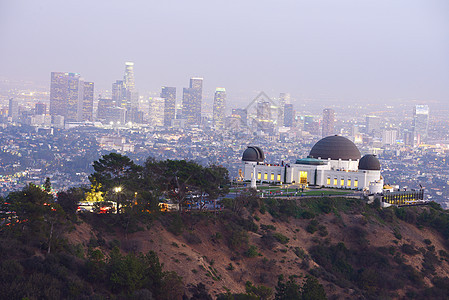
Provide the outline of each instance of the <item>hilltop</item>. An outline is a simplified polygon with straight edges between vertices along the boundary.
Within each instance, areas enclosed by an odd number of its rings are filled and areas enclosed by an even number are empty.
[[[368,205],[358,199],[336,198],[304,198],[300,200],[261,199],[251,192],[235,198],[224,200],[225,209],[220,212],[194,212],[138,213],[131,216],[123,214],[89,214],[67,215],[61,236],[53,242],[52,252],[48,252],[46,238],[25,239],[18,226],[14,230],[2,228],[1,256],[2,260],[2,290],[14,300],[15,292],[32,298],[60,298],[179,299],[183,296],[194,299],[208,299],[207,293],[214,299],[220,295],[221,299],[236,299],[232,294],[246,295],[244,299],[270,299],[291,287],[298,289],[310,278],[318,278],[311,290],[318,293],[323,289],[329,299],[399,299],[446,298],[449,291],[449,251],[447,239],[449,232],[449,214],[437,205],[381,209],[375,205]],[[157,274],[160,285],[158,289],[140,277],[138,262],[149,265],[148,269]],[[67,281],[72,282],[67,289]]]

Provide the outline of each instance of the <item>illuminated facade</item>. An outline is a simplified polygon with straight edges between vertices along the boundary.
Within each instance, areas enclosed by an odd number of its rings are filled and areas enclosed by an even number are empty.
[[[415,105],[413,115],[413,130],[415,146],[427,142],[428,135],[429,119],[429,109],[428,105]]]
[[[201,125],[201,114],[202,96],[202,92],[203,78],[190,78],[190,87],[183,89],[182,114],[182,118],[186,120],[186,125]]]
[[[83,98],[82,105],[82,120],[85,121],[93,121],[93,109],[94,89],[94,83],[92,82],[84,82]]]
[[[331,109],[328,108],[323,110],[323,114],[322,131],[322,137],[331,136],[329,135],[335,134],[334,124],[335,122],[335,111],[332,109]]]
[[[225,88],[217,88],[215,92],[213,108],[213,123],[215,128],[218,129],[224,129],[225,113],[226,92]]]
[[[171,126],[174,119],[175,119],[176,107],[176,87],[162,87],[162,91],[161,92],[160,97],[165,99],[164,110],[163,117],[164,115],[164,126]]]
[[[298,159],[295,163],[289,164],[265,164],[263,155],[256,154],[262,150],[257,147],[249,147],[245,151],[242,158],[243,164],[241,171],[242,180],[250,181],[254,175],[256,180],[260,182],[280,183],[318,186],[347,189],[364,190],[368,190],[371,192],[382,192],[383,180],[380,171],[380,163],[376,156],[372,155],[366,155],[362,158],[358,149],[352,142],[345,138],[340,136],[329,136],[317,142],[311,150],[309,156],[303,159]]]

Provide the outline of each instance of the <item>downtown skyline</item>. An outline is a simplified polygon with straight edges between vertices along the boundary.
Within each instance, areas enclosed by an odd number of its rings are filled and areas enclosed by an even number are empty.
[[[137,1],[130,4],[122,11],[118,1],[92,3],[89,10],[80,12],[81,6],[49,0],[37,3],[23,0],[2,5],[2,17],[0,34],[6,46],[0,52],[3,67],[0,75],[1,79],[33,81],[46,87],[49,73],[55,71],[79,72],[94,82],[98,91],[110,89],[110,84],[122,75],[123,61],[135,61],[135,85],[140,94],[158,92],[161,86],[184,87],[186,78],[204,77],[205,98],[211,101],[216,87],[227,87],[229,103],[241,102],[262,90],[273,96],[285,91],[291,94],[293,101],[312,99],[323,105],[344,102],[352,103],[381,102],[385,103],[396,100],[412,100],[444,103],[449,97],[447,82],[449,75],[449,60],[446,54],[449,49],[448,5],[443,1],[418,2],[412,1],[361,3],[354,1],[309,3],[302,1],[287,1],[275,4],[265,1],[231,2],[220,5],[197,0],[191,7],[181,2],[160,3]],[[125,43],[114,43],[114,37],[125,36]],[[64,30],[78,43],[73,44]]]

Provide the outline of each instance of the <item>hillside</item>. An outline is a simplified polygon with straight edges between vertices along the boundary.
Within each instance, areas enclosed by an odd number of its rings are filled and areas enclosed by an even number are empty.
[[[333,198],[306,198],[299,200],[260,199],[255,194],[244,194],[234,199],[225,199],[225,209],[220,212],[150,213],[138,212],[123,214],[69,214],[50,227],[49,219],[36,219],[36,231],[31,231],[31,220],[9,228],[2,228],[0,254],[2,258],[0,291],[10,299],[20,299],[25,296],[31,299],[111,299],[181,299],[209,299],[207,293],[214,299],[221,294],[220,299],[273,299],[276,293],[278,299],[289,299],[285,291],[290,288],[304,292],[308,290],[315,293],[307,299],[321,299],[319,283],[306,287],[309,278],[317,278],[329,299],[445,299],[449,294],[449,250],[448,246],[449,214],[436,205],[413,207],[381,209],[375,205],[367,205],[359,199]],[[58,239],[53,238],[59,232]]]

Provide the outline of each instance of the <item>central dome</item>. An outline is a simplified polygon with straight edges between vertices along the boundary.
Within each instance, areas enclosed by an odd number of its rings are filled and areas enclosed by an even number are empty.
[[[326,137],[317,142],[312,148],[310,152],[309,157],[316,158],[336,160],[342,159],[343,160],[351,160],[355,161],[361,158],[360,152],[357,147],[353,142],[348,139],[344,137],[335,135]]]

